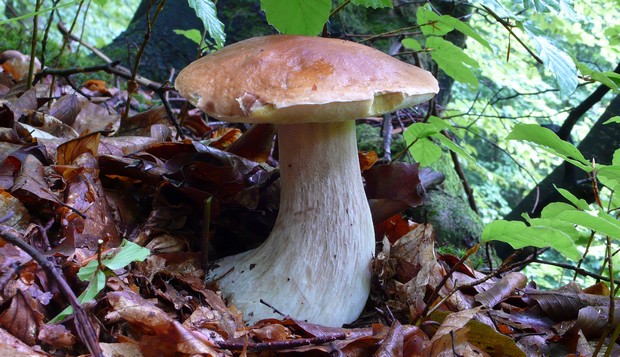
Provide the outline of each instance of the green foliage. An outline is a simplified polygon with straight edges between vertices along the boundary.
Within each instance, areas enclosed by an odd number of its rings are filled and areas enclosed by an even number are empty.
[[[559,202],[553,202],[544,207],[538,220],[524,216],[529,225],[519,221],[510,221],[498,220],[490,223],[485,227],[482,237],[483,241],[497,240],[505,242],[516,248],[521,248],[526,246],[543,247],[551,247],[566,257],[575,261],[580,259],[582,254],[577,248],[576,244],[582,231],[590,231],[620,241],[620,221],[601,206],[590,207],[585,200],[579,199],[567,190],[556,188],[569,203]],[[508,139],[525,141],[539,145],[544,150],[569,162],[587,172],[597,170],[602,178],[601,182],[614,191],[620,181],[620,149],[615,152],[613,165],[599,165],[593,168],[578,150],[571,144],[561,140],[550,130],[534,124],[518,124],[513,130]],[[610,207],[609,212],[616,210],[616,206]]]
[[[87,287],[77,299],[82,304],[95,298],[98,293],[104,289],[106,281],[106,275],[112,275],[114,270],[122,269],[133,262],[142,261],[150,254],[149,250],[127,240],[123,240],[120,246],[111,253],[105,254],[100,261],[92,260],[85,266],[80,269],[77,275],[80,280],[89,283]],[[50,323],[59,322],[67,316],[73,313],[73,308],[70,305],[50,321]]]
[[[509,140],[521,140],[536,144],[542,149],[567,161],[587,172],[591,171],[590,164],[576,147],[568,142],[561,140],[554,132],[547,128],[542,127],[536,124],[517,124],[513,129],[506,139]]]
[[[403,135],[409,147],[409,152],[415,160],[423,167],[429,166],[438,160],[442,154],[442,150],[432,139],[436,140],[444,146],[465,158],[475,163],[475,159],[461,147],[441,133],[442,130],[447,130],[451,127],[445,121],[437,117],[431,116],[428,123],[415,123],[409,126],[405,131]]]
[[[265,12],[268,22],[280,32],[286,34],[309,35],[316,35],[320,33],[329,16],[331,7],[331,0],[325,0],[305,1],[303,0],[261,0],[261,9]]]
[[[173,30],[177,35],[181,35],[189,39],[198,45],[202,45],[203,39],[202,34],[197,29],[183,30],[176,29],[174,30]]]
[[[215,5],[212,0],[188,0],[188,4],[195,11],[197,16],[202,22],[205,29],[214,40],[218,48],[224,47],[225,39],[224,25],[217,17]]]

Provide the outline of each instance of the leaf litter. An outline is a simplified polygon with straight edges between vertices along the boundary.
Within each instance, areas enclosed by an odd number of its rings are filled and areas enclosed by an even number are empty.
[[[272,153],[274,126],[229,127],[203,120],[199,111],[177,105],[185,139],[181,139],[164,108],[155,104],[139,113],[135,105],[125,120],[117,110],[122,102],[122,91],[94,78],[84,82],[80,92],[94,96],[89,100],[59,80],[54,89],[54,99],[48,99],[49,84],[45,81],[28,90],[19,82],[22,57],[17,55],[0,73],[0,229],[0,342],[0,355],[82,355],[93,349],[80,334],[82,321],[72,315],[55,324],[49,321],[70,304],[57,283],[30,255],[10,242],[9,236],[17,237],[36,249],[78,296],[89,284],[77,278],[79,270],[87,265],[105,272],[105,286],[94,299],[83,304],[99,350],[106,356],[202,355],[207,356],[306,354],[310,355],[441,356],[480,356],[587,355],[620,319],[619,300],[610,301],[604,285],[584,289],[573,283],[555,290],[541,291],[520,272],[490,275],[474,270],[460,258],[435,252],[433,226],[409,221],[401,214],[406,208],[422,204],[427,173],[410,164],[379,165],[375,153],[359,153],[377,234],[377,252],[373,267],[373,288],[365,311],[355,323],[341,328],[325,327],[289,318],[267,319],[247,327],[234,306],[228,306],[215,287],[204,283],[204,269],[208,261],[254,247],[267,237],[276,217],[279,196],[277,162]],[[151,251],[147,258],[128,264],[126,257],[111,269],[101,264],[124,238]],[[611,356],[620,354],[619,342],[606,339]],[[607,323],[610,307],[615,317],[611,325]],[[153,93],[141,90],[146,99]]]

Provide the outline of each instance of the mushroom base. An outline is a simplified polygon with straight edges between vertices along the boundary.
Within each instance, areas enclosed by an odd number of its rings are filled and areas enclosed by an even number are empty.
[[[329,326],[340,326],[356,319],[362,311],[369,294],[371,273],[370,266],[375,247],[373,225],[361,178],[357,150],[354,121],[278,125],[281,181],[280,210],[271,234],[261,246],[253,250],[221,259],[209,273],[207,279],[218,282],[225,297],[243,312],[245,320],[250,324],[267,317],[281,317],[261,300],[289,317]]]

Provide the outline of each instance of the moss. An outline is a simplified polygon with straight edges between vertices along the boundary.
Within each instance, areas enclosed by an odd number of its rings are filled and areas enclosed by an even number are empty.
[[[482,232],[483,226],[481,219],[475,212],[473,212],[465,200],[461,198],[439,190],[429,190],[426,197],[423,205],[412,210],[413,219],[419,222],[430,222],[435,229],[438,246],[447,245],[466,249],[473,246],[478,242]]]
[[[356,126],[356,130],[358,146],[358,149],[362,151],[375,151],[380,158],[384,155],[383,144],[384,140],[380,132],[380,128],[372,125],[363,123]],[[401,134],[392,135],[392,141],[390,147],[393,155],[405,149],[406,147],[406,142]]]

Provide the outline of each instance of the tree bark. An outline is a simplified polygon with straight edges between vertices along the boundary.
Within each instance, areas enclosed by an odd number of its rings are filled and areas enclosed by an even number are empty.
[[[181,35],[175,34],[173,30],[177,29],[182,30],[196,29],[202,32],[204,27],[186,0],[167,0],[162,12],[158,15],[139,67],[140,74],[150,79],[162,82],[168,79],[171,69],[178,71],[197,58],[199,54],[198,45]],[[227,37],[226,43],[230,44],[251,37],[276,32],[267,23],[257,0],[236,0],[232,1],[219,1],[217,5],[218,17],[224,24]],[[102,51],[115,60],[121,60],[123,65],[128,67],[135,58],[135,53],[140,46],[147,31],[146,15],[150,8],[151,18],[158,2],[149,7],[150,0],[142,0],[127,29]]]

